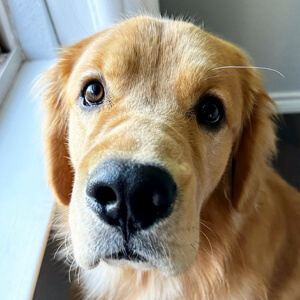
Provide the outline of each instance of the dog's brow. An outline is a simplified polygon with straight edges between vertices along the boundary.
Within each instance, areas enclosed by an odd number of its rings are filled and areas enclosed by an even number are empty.
[[[89,69],[91,70],[85,70],[87,71],[83,72],[81,77],[82,79],[89,78],[93,78],[91,77],[97,78],[101,79],[100,78],[104,76],[102,75],[101,71],[93,69]]]

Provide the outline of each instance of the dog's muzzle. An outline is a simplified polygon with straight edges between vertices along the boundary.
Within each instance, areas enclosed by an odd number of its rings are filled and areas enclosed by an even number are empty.
[[[130,235],[141,229],[146,229],[154,224],[170,215],[172,211],[176,197],[177,191],[177,186],[169,172],[160,166],[136,163],[131,161],[114,159],[99,164],[89,178],[86,191],[88,204],[97,214],[103,221],[112,226],[119,227],[123,235],[125,241],[128,241]]]

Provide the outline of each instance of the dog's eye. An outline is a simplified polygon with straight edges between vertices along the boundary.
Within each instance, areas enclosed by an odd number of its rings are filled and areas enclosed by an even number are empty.
[[[91,82],[86,85],[83,90],[83,96],[82,94],[83,100],[83,105],[88,106],[101,104],[104,98],[104,89],[103,85],[99,82],[96,81],[92,82]]]
[[[197,121],[199,125],[203,124],[212,127],[216,128],[217,127],[221,124],[224,118],[224,109],[222,103],[217,97],[209,95],[202,97],[198,106],[197,109],[196,113]]]

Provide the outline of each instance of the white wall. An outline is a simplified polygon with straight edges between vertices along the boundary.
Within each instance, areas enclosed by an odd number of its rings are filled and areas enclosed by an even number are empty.
[[[257,66],[261,66],[275,68],[285,75],[284,79],[273,73],[264,71],[263,74],[266,80],[266,86],[269,92],[289,92],[300,91],[300,0],[294,0],[196,0],[160,0],[160,7],[162,15],[167,12],[168,15],[192,16],[198,24],[204,23],[205,29],[235,43],[245,49],[252,58]]]

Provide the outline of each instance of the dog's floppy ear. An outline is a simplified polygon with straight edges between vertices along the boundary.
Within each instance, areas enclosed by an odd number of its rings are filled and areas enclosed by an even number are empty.
[[[273,121],[274,117],[274,103],[262,86],[261,80],[255,71],[251,70],[241,71],[246,74],[243,85],[244,103],[243,125],[241,130],[240,137],[235,145],[233,150],[232,169],[232,197],[233,205],[237,210],[242,211],[248,204],[253,203],[255,195],[260,188],[265,173],[276,149],[275,144],[276,140],[275,133],[275,126]]]
[[[89,43],[90,37],[70,47],[64,49],[61,53],[58,61],[55,65],[48,69],[38,82],[37,85],[41,86],[41,93],[45,110],[44,126],[43,131],[45,145],[46,165],[48,173],[48,179],[57,199],[63,204],[68,205],[70,201],[73,182],[73,170],[69,159],[68,140],[68,108],[65,100],[66,96],[65,91],[68,79],[74,65],[88,43]]]

